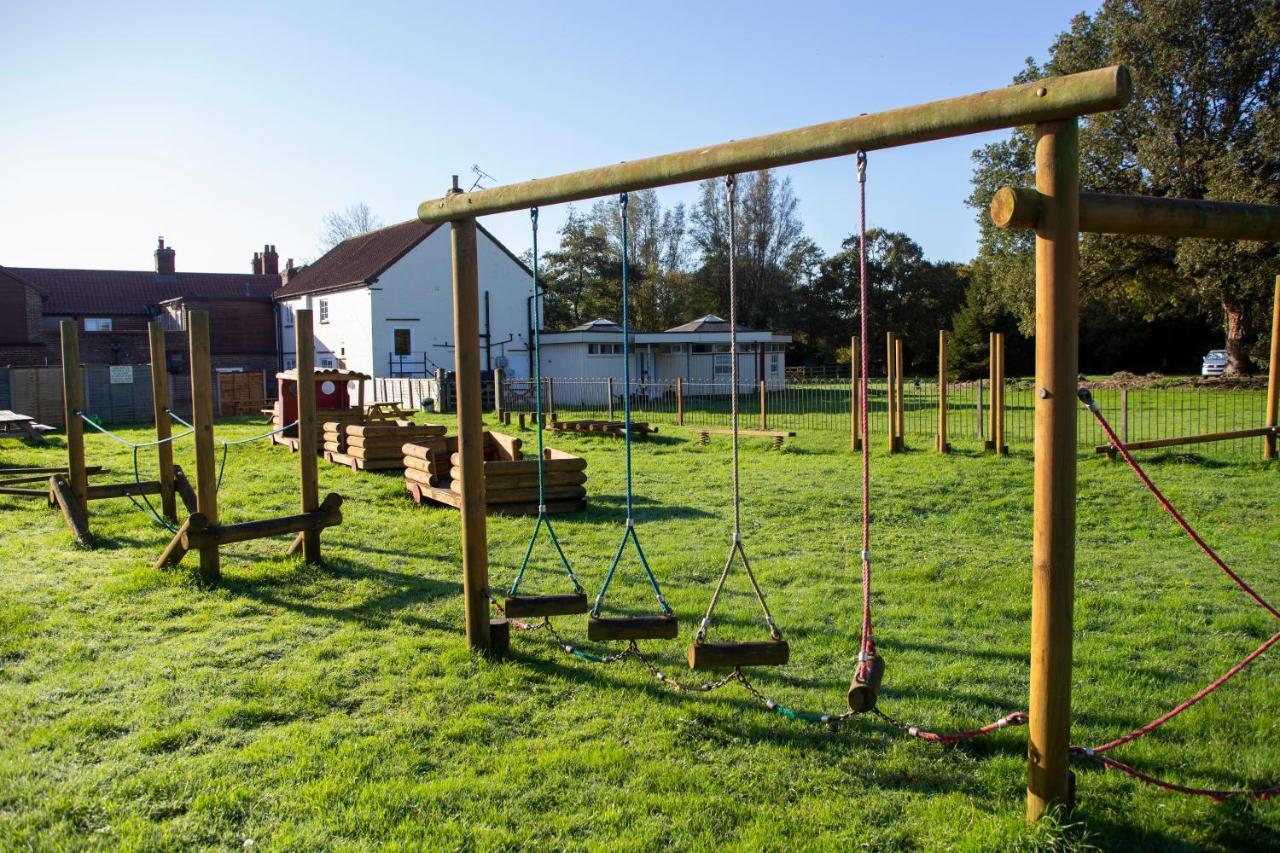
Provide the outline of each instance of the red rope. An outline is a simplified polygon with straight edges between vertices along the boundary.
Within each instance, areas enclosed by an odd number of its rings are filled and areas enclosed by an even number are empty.
[[[1229,790],[1200,788],[1183,785],[1165,780],[1147,773],[1127,764],[1104,755],[1091,754],[1079,747],[1072,747],[1072,754],[1089,758],[1109,769],[1114,769],[1139,780],[1168,791],[1196,796],[1205,796],[1217,801],[1236,799],[1266,800],[1280,794],[1280,786],[1257,789]]]
[[[859,679],[866,679],[870,658],[875,652],[872,621],[870,548],[871,537],[870,492],[870,443],[868,439],[868,381],[869,377],[868,358],[868,284],[866,234],[866,153],[859,151],[856,156],[859,182],[860,204],[860,256],[859,263],[861,351],[861,397],[859,407],[862,430],[862,457],[861,461],[862,519],[861,585],[862,601],[861,652],[857,674]]]

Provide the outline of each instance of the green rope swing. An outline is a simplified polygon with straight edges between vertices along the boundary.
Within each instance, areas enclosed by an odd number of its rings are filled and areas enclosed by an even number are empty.
[[[591,617],[598,618],[608,591],[629,541],[633,543],[641,564],[663,614],[671,617],[673,613],[664,596],[642,548],[635,529],[633,505],[631,384],[630,357],[629,291],[628,272],[629,261],[628,242],[628,194],[622,193],[620,197],[621,221],[621,246],[622,260],[621,281],[624,384],[624,436],[626,481],[625,485],[626,515],[624,532],[605,579],[590,612]]]
[[[566,573],[572,584],[575,593],[585,594],[561,546],[547,510],[545,494],[545,464],[544,441],[542,426],[542,390],[540,336],[540,301],[544,293],[539,289],[538,266],[538,208],[531,208],[533,295],[532,299],[534,350],[535,426],[537,442],[538,515],[520,567],[508,593],[510,597],[516,596],[530,561],[539,533],[544,526]]]

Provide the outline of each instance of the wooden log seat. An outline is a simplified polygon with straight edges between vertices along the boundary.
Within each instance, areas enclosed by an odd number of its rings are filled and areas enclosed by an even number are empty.
[[[749,666],[778,666],[786,664],[789,659],[789,646],[785,640],[769,640],[765,641],[735,642],[727,643],[695,642],[688,648],[688,661],[691,670],[731,669]]]

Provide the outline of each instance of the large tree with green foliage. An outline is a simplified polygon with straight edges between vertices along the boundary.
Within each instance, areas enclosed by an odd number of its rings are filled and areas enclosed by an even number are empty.
[[[1044,66],[1029,60],[1017,82],[1120,63],[1130,66],[1136,96],[1126,109],[1081,120],[1081,183],[1084,190],[1189,198],[1275,203],[1280,199],[1280,4],[1269,0],[1107,0],[1095,15],[1079,14],[1055,41]],[[1081,297],[1083,322],[1143,324],[1198,315],[1221,321],[1233,372],[1247,372],[1267,317],[1278,255],[1275,245],[1258,243],[1087,235],[1081,246]],[[1033,141],[1030,129],[1019,129],[1007,140],[978,149],[970,203],[976,208],[982,234],[976,273],[983,277],[982,292],[1019,318],[1024,331],[1030,332],[1034,315],[1033,237],[1027,232],[1005,232],[991,226],[986,207],[998,186],[1033,183]]]

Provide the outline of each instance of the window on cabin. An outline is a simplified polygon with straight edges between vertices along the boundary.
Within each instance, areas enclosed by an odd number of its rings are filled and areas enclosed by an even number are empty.
[[[731,375],[732,366],[731,361],[731,356],[727,354],[720,354],[718,353],[714,355],[714,374],[717,376],[727,376]]]
[[[412,330],[408,328],[395,328],[393,331],[393,343],[394,355],[399,356],[408,356],[412,354]]]
[[[84,322],[85,332],[108,332],[112,331],[112,318],[85,318]]]
[[[327,299],[319,299],[318,304],[319,322],[326,325],[329,321],[329,307]]]

